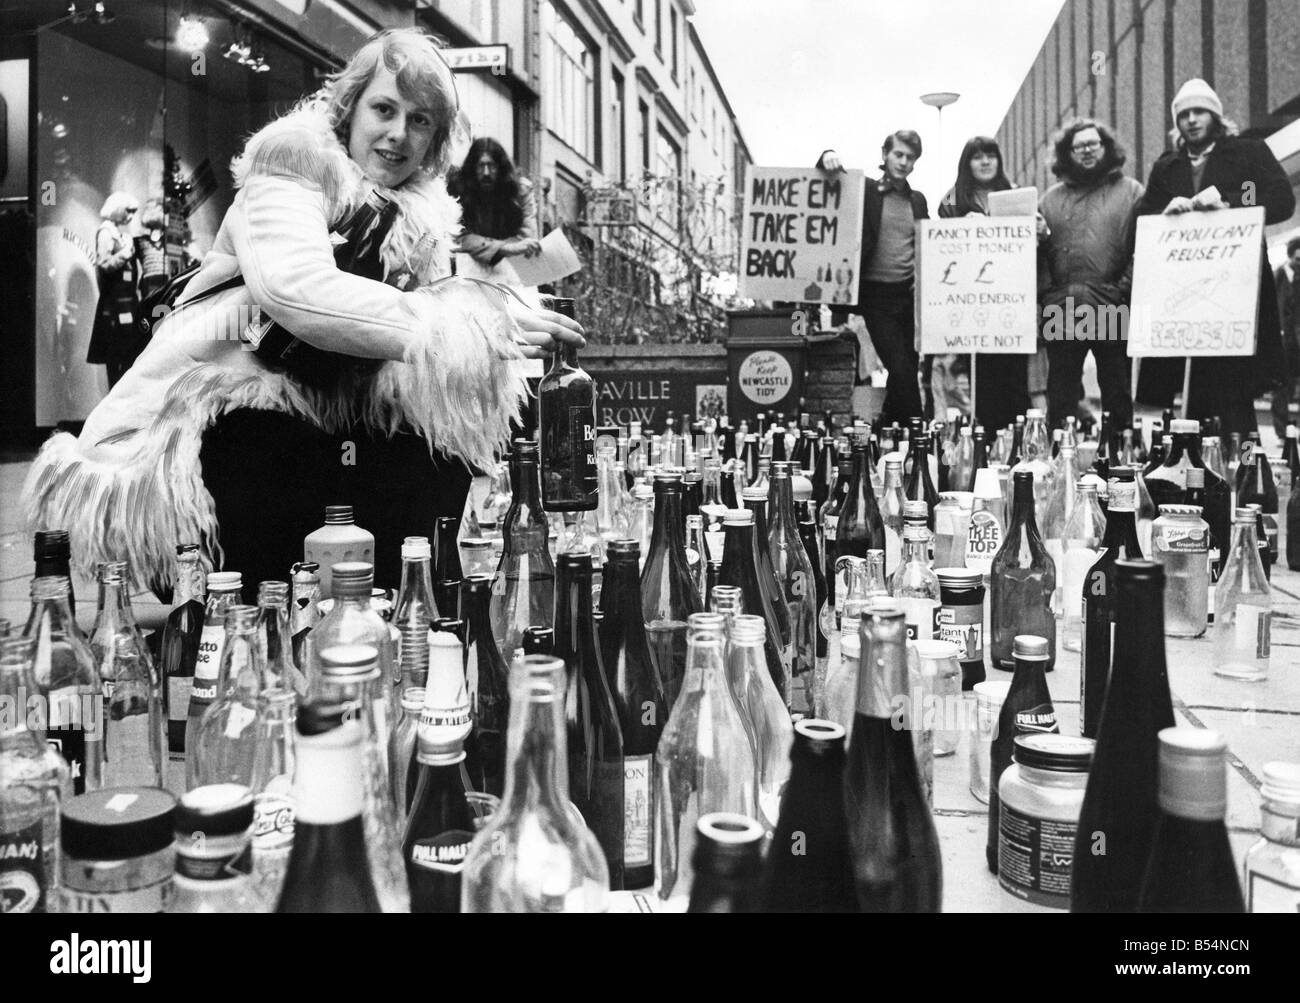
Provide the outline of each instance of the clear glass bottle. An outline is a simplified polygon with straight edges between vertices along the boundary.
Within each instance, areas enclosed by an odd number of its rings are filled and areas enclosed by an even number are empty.
[[[906,500],[903,488],[903,458],[898,454],[889,454],[884,457],[885,469],[883,488],[879,509],[880,517],[883,527],[883,539],[872,544],[872,549],[882,549],[885,554],[885,572],[890,575],[901,561],[902,549],[902,536],[904,525],[904,508]]]
[[[429,623],[441,615],[434,596],[431,570],[432,550],[428,537],[406,537],[401,548],[402,571],[392,622],[402,633],[403,640],[407,635],[406,625],[413,624],[427,632]],[[424,685],[427,662],[419,666],[412,660],[419,657],[415,651],[407,652],[403,643],[398,644],[398,657],[400,677],[399,691],[408,687]],[[447,611],[446,616],[457,616],[455,612]],[[410,636],[418,636],[418,629]],[[424,653],[427,660],[427,647]]]
[[[733,693],[753,734],[757,766],[757,818],[769,833],[775,829],[784,790],[790,774],[790,748],[793,738],[790,715],[766,669],[764,649],[766,625],[761,616],[734,613],[729,619],[727,630],[728,645],[727,674]]]
[[[974,499],[970,491],[951,491],[942,493],[934,514],[935,526],[934,552],[933,563],[936,568],[964,568],[966,550]]]
[[[681,473],[660,471],[654,477],[654,529],[643,565],[641,581],[643,615],[651,652],[670,708],[675,701],[684,677],[686,658],[686,626],[689,616],[702,610],[702,598],[691,576],[686,554],[681,505],[682,495]]]
[[[718,584],[739,587],[744,597],[744,608],[763,617],[767,626],[765,654],[767,668],[787,708],[790,689],[788,663],[785,658],[785,648],[778,620],[769,593],[765,590],[759,563],[753,512],[742,509],[729,511],[725,521],[726,544]]]
[[[549,523],[541,506],[537,443],[526,440],[516,440],[514,451],[514,500],[505,531],[505,548],[492,585],[490,612],[492,632],[498,650],[508,657],[519,647],[523,631],[530,626],[552,626],[554,595],[554,564],[549,547]]]
[[[905,519],[902,557],[890,580],[890,591],[903,609],[906,617],[908,638],[913,641],[933,639],[937,630],[937,616],[940,603],[940,587],[938,579],[930,567],[928,553],[931,534],[927,527],[923,501],[909,500],[905,505]]]
[[[346,562],[361,562],[373,564],[375,541],[373,534],[355,524],[352,505],[331,505],[326,507],[324,525],[304,538],[304,561],[318,564],[321,596],[327,598],[335,595],[333,588],[333,565]]]
[[[621,504],[624,489],[617,482],[618,477],[614,447],[597,448],[598,488],[597,527],[601,539],[606,543],[612,540],[625,538],[627,533],[627,518]]]
[[[1160,516],[1154,523],[1151,542],[1153,559],[1163,565],[1166,577],[1165,600],[1165,636],[1192,638],[1203,636],[1207,628],[1209,585],[1209,527],[1201,516],[1202,510],[1199,505],[1161,505]]]
[[[397,727],[393,729],[389,744],[389,775],[392,794],[397,807],[399,820],[405,822],[413,795],[413,780],[419,774],[413,765],[417,735],[417,729],[425,699],[426,687],[413,686],[404,690],[400,699],[402,717]],[[462,648],[457,641],[457,670],[463,674]],[[449,635],[450,639],[457,640],[453,633]]]
[[[1237,508],[1233,517],[1231,546],[1215,592],[1214,673],[1242,681],[1262,681],[1268,677],[1271,641],[1271,587],[1265,575],[1259,553],[1255,512],[1247,508]]]
[[[790,706],[796,713],[809,714],[812,708],[812,686],[817,644],[817,618],[816,591],[812,563],[805,550],[795,513],[790,463],[773,463],[767,509],[771,515],[766,544],[778,587],[776,599],[785,604],[792,629]]]
[[[226,610],[241,603],[242,575],[238,572],[214,572],[207,575],[207,596],[190,697],[185,741],[186,757],[186,789],[192,787],[194,751],[197,740],[200,721],[208,708],[218,697],[218,679],[226,637]]]
[[[185,737],[190,697],[204,616],[205,576],[202,570],[199,545],[195,542],[177,545],[175,585],[173,593],[173,607],[164,626],[161,644],[161,666],[167,715],[167,742],[170,762],[169,771],[178,767],[183,771],[185,751]]]
[[[285,881],[295,833],[295,803],[293,799],[292,782],[296,758],[296,723],[298,695],[293,691],[277,687],[263,692],[259,697],[258,739],[254,757],[251,789],[254,797],[253,866],[251,877],[253,892],[265,912],[274,911]]]
[[[28,702],[34,688],[31,666],[34,645],[24,638],[7,638],[0,642],[0,703],[10,708],[4,727],[0,729],[0,888],[5,889],[3,912],[22,913],[57,912],[59,901],[61,804],[73,795],[68,764],[45,742],[43,733],[29,729]]]
[[[566,669],[562,659],[532,654],[517,661],[510,671],[511,713],[508,735],[508,763],[505,792],[499,809],[477,835],[469,848],[462,873],[461,911],[466,913],[605,912],[609,901],[609,873],[596,836],[577,823],[568,809],[566,734],[564,720]]]
[[[252,795],[247,787],[230,782],[198,787],[182,796],[173,816],[176,841],[176,869],[173,894],[166,911],[175,914],[223,914],[262,911],[262,902],[255,896],[250,878],[253,856],[254,804]]]
[[[259,632],[265,654],[267,683],[268,688],[283,687],[303,697],[307,689],[306,678],[294,662],[290,629],[290,587],[288,583],[277,581],[259,582],[257,603],[260,613]]]
[[[1088,571],[1096,564],[1105,534],[1106,520],[1098,502],[1096,485],[1080,476],[1076,486],[1077,495],[1070,515],[1063,529],[1060,545],[1062,551],[1061,572],[1061,605],[1063,612],[1063,649],[1070,651],[1081,651],[1084,608],[1083,590]]]
[[[70,607],[70,582],[65,576],[33,578],[30,589],[32,608],[22,636],[33,644],[31,678],[42,700],[46,718],[45,739],[67,762],[75,795],[97,790],[104,786],[104,732],[102,691],[93,653],[77,625]]]
[[[1260,840],[1251,847],[1245,858],[1245,890],[1247,910],[1252,913],[1288,913],[1294,915],[1300,908],[1300,764],[1269,761],[1263,768]]]
[[[1050,441],[1047,431],[1045,416],[1040,409],[1030,408],[1026,413],[1019,461],[1012,465],[1012,478],[1018,471],[1030,471],[1034,478],[1034,514],[1037,525],[1043,527],[1046,523],[1048,502],[1052,494],[1055,471],[1051,462]]]
[[[260,696],[266,688],[264,650],[258,633],[260,614],[258,607],[238,605],[225,610],[226,634],[216,688],[218,696],[205,712],[198,725],[196,738],[187,761],[187,790],[218,784],[236,784],[251,787],[255,752],[261,735],[257,724]]]
[[[1076,469],[1075,449],[1065,444],[1054,462],[1053,485],[1042,527],[1042,533],[1048,552],[1060,572],[1058,576],[1057,591],[1053,599],[1053,606],[1060,618],[1064,612],[1064,555],[1063,540],[1066,528],[1076,505],[1078,488],[1078,473]]]
[[[724,620],[720,614],[696,613],[689,620],[687,673],[680,698],[673,708],[655,757],[656,888],[661,900],[690,897],[696,824],[702,815],[715,811],[733,811],[756,819],[757,767],[740,708],[726,676]]]
[[[104,733],[105,787],[164,786],[165,736],[161,678],[134,620],[128,593],[128,569],[125,562],[105,562],[98,567],[98,611],[89,639],[104,697]]]
[[[1015,663],[1012,651],[1015,637],[1020,634],[1032,634],[1047,639],[1049,656],[1045,669],[1051,672],[1055,659],[1056,623],[1051,608],[1051,596],[1055,589],[1056,569],[1042,541],[1035,516],[1034,473],[1029,469],[1016,470],[1013,515],[1002,547],[993,561],[990,572],[991,657],[993,664],[1001,668],[1012,668]]]
[[[319,566],[309,562],[301,562],[293,565],[291,570],[290,629],[292,640],[292,655],[294,663],[303,677],[303,685],[309,688],[306,675],[309,669],[306,653],[306,639],[319,617],[317,605],[320,598]]]

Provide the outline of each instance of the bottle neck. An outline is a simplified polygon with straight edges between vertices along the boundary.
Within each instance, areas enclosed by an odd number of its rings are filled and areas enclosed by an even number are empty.
[[[31,619],[32,624],[43,622],[46,626],[39,629],[48,630],[51,634],[62,633],[82,637],[81,632],[73,616],[69,599],[66,593],[60,596],[50,596],[33,599]],[[24,632],[26,636],[33,637],[40,636],[38,632],[29,627]]]
[[[187,602],[197,599],[201,602],[204,592],[204,580],[198,557],[196,555],[178,558],[175,582],[175,605],[182,605]]]
[[[1012,530],[1023,528],[1037,533],[1035,511],[1034,485],[1032,478],[1022,478],[1013,482],[1013,495]]]
[[[409,600],[419,599],[424,601],[427,616],[432,603],[432,580],[430,559],[425,557],[411,558],[403,557],[398,597],[395,609],[403,609]]]
[[[907,704],[908,678],[905,623],[901,616],[874,622],[865,617],[860,627],[860,656],[857,688],[856,711],[857,715],[880,719],[890,719],[895,712],[900,696]]]
[[[39,693],[25,661],[0,661],[0,707],[8,709],[0,710],[0,747],[8,747],[20,741],[25,741],[30,732],[27,726],[29,698]]]
[[[562,562],[557,571],[555,601],[556,651],[577,652],[584,635],[590,632],[593,625],[591,592],[592,584],[592,572],[586,568],[572,568]]]
[[[797,532],[797,526],[794,514],[794,504],[791,480],[788,476],[774,479],[771,483],[768,504],[772,514],[772,525],[779,530],[787,532]]]
[[[680,488],[675,485],[665,490],[661,488],[657,489],[654,496],[654,520],[650,549],[651,553],[667,549],[673,553],[684,552],[684,521],[682,511],[682,496]]]
[[[507,768],[501,809],[515,816],[542,806],[555,813],[564,813],[569,794],[566,771],[561,765],[567,763],[567,738],[565,730],[563,690],[562,685],[554,695],[538,696],[517,688],[512,689],[507,744]]]

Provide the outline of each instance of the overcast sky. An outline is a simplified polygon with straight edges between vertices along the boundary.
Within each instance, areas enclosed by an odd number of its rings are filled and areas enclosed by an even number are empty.
[[[934,207],[955,178],[955,161],[965,140],[975,134],[994,134],[1065,0],[696,0],[694,23],[740,121],[740,127],[756,163],[763,166],[810,166],[824,148],[836,148],[848,166],[878,173],[880,143],[886,134],[901,127],[919,131],[925,148],[912,180]],[[961,99],[943,111],[942,154],[938,142],[938,112],[920,102],[919,95],[934,91],[958,91]]]

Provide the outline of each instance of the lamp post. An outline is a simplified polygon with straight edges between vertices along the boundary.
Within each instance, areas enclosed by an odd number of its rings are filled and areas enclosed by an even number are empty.
[[[938,150],[938,158],[941,164],[946,162],[944,158],[942,123],[942,112],[945,107],[954,103],[959,99],[960,93],[943,91],[922,94],[919,99],[925,104],[935,108],[938,115],[937,144]],[[973,425],[975,420],[975,400],[976,358],[973,353],[970,358],[970,398],[971,420]]]

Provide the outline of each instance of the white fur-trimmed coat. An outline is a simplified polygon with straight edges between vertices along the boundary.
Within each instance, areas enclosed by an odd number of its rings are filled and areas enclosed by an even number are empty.
[[[168,582],[172,575],[176,543],[200,542],[210,567],[220,553],[214,505],[202,481],[199,459],[202,434],[224,412],[249,407],[289,413],[332,432],[359,421],[373,432],[416,431],[435,449],[485,469],[505,443],[525,391],[504,291],[469,280],[447,278],[461,210],[440,179],[418,172],[400,190],[379,189],[401,209],[381,252],[390,277],[411,269],[410,257],[423,233],[437,238],[432,260],[413,291],[343,273],[335,267],[330,233],[372,187],[329,127],[320,104],[310,102],[256,132],[232,166],[238,193],[199,272],[187,287],[186,300],[239,273],[245,284],[183,309],[158,324],[148,348],[87,419],[80,437],[57,433],[43,445],[23,491],[30,528],[69,530],[74,564],[88,576],[99,561],[127,560],[137,582]],[[379,361],[340,392],[318,392],[266,367],[239,337],[256,308],[315,347]]]

